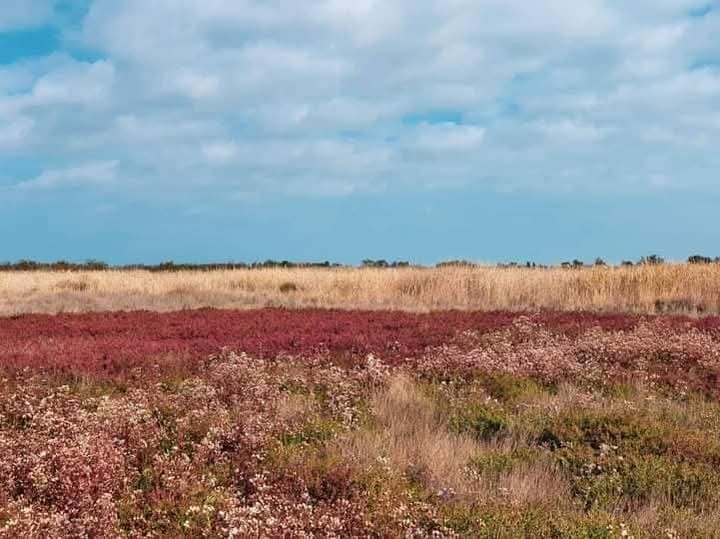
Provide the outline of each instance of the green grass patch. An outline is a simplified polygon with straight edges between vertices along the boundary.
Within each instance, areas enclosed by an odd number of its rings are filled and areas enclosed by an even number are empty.
[[[541,395],[551,394],[555,392],[554,386],[543,385],[538,381],[530,378],[513,376],[508,374],[500,373],[495,373],[479,377],[476,382],[493,398],[507,404],[512,404],[540,397]]]
[[[547,457],[541,451],[536,449],[522,447],[506,453],[485,453],[472,457],[468,465],[471,468],[484,476],[494,477],[511,472],[513,468],[520,464],[533,462]]]
[[[319,417],[316,417],[300,429],[295,431],[282,433],[279,437],[280,442],[283,446],[288,447],[302,445],[312,445],[321,444],[335,437],[338,432],[340,431],[341,427],[336,421]]]
[[[465,409],[457,411],[449,420],[449,427],[451,431],[469,435],[479,440],[488,441],[498,438],[507,433],[510,425],[510,419],[507,413],[500,407],[492,404],[478,403],[470,403]]]
[[[576,410],[572,409],[567,411],[544,431],[545,438],[550,438],[567,443],[586,446],[596,450],[610,449],[643,454],[661,455],[667,452],[666,438],[668,433],[668,429],[651,418],[629,411],[607,413],[601,410]]]
[[[502,539],[530,538],[607,539],[620,537],[621,524],[607,514],[587,514],[552,511],[542,508],[526,508],[521,510],[504,507],[476,507],[465,505],[453,505],[442,508],[443,523],[462,537]]]
[[[605,510],[634,510],[650,502],[654,502],[679,508],[686,508],[698,512],[715,509],[720,505],[720,473],[713,467],[676,461],[668,457],[650,456],[632,456],[614,455],[602,458],[584,457],[576,455],[569,455],[561,459],[571,478],[573,494],[584,506],[586,510],[600,509]]]

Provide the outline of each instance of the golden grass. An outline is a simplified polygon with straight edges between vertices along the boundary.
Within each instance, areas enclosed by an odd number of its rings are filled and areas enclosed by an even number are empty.
[[[547,503],[561,505],[568,495],[568,486],[555,468],[547,462],[527,462],[504,473],[492,480],[472,474],[468,467],[473,458],[483,455],[508,454],[524,442],[504,441],[481,442],[463,434],[450,432],[447,427],[447,419],[433,400],[426,396],[410,377],[397,374],[385,388],[372,398],[372,411],[378,423],[374,429],[359,431],[349,438],[340,442],[342,452],[354,462],[367,469],[381,462],[401,471],[438,495],[477,501],[501,498],[516,506],[535,505]]]
[[[473,439],[448,431],[445,424],[438,416],[433,402],[424,396],[409,378],[399,375],[389,384],[388,388],[375,396],[372,403],[373,411],[379,423],[377,429],[362,431],[351,439],[347,446],[348,452],[354,460],[368,467],[379,462],[385,461],[438,491],[450,488],[459,493],[468,494],[472,486],[464,470],[473,456],[480,451]]]
[[[203,307],[226,308],[245,308],[269,306],[369,309],[394,309],[416,311],[456,309],[469,310],[580,310],[646,313],[664,312],[711,314],[720,313],[720,265],[665,264],[660,266],[598,267],[571,270],[558,268],[546,269],[471,267],[372,269],[338,268],[231,270],[204,272],[151,273],[146,271],[66,272],[13,272],[0,274],[0,315],[34,312],[67,312],[146,309],[162,311]]]

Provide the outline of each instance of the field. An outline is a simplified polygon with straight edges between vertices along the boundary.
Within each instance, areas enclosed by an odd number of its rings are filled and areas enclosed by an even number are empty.
[[[362,270],[243,270],[222,272],[151,274],[145,272],[7,273],[0,279],[0,442],[0,537],[636,537],[720,537],[720,316],[720,271],[714,266],[668,266],[656,267],[533,270],[485,268]]]
[[[580,269],[542,268],[455,267],[374,269],[366,268],[245,269],[203,272],[199,271],[158,272],[122,270],[87,272],[0,272],[0,316],[40,311],[45,313],[128,310],[170,311],[202,307],[241,309],[279,306],[424,311],[458,309],[462,310],[507,311],[550,310],[641,313],[720,314],[720,263],[712,264],[669,264],[626,267],[588,267]]]

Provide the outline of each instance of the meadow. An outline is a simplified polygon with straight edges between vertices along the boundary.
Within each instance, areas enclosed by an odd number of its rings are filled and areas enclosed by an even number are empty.
[[[624,267],[596,266],[573,269],[553,268],[446,267],[436,268],[281,268],[156,272],[136,270],[78,271],[26,271],[0,272],[0,316],[40,311],[45,313],[132,310],[170,311],[206,307],[228,309],[243,309],[273,306],[422,311],[438,310],[525,311],[547,310],[643,313],[720,314],[720,264],[661,264]]]
[[[671,538],[720,537],[720,324],[716,266],[666,265],[657,267],[562,269],[489,268],[391,269],[274,269],[207,272],[33,272],[0,274],[0,467],[0,537],[466,537]]]

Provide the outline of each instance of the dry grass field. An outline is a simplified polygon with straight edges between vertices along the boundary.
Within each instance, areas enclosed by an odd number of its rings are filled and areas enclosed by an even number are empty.
[[[524,311],[549,310],[641,313],[720,314],[720,265],[663,264],[655,266],[530,269],[521,268],[472,267],[373,269],[285,269],[281,268],[213,271],[209,272],[189,271],[154,273],[146,271],[54,272],[11,272],[0,274],[0,316],[33,312],[42,313],[129,310],[170,311],[203,307],[244,309],[270,306],[425,311],[441,310]]]

